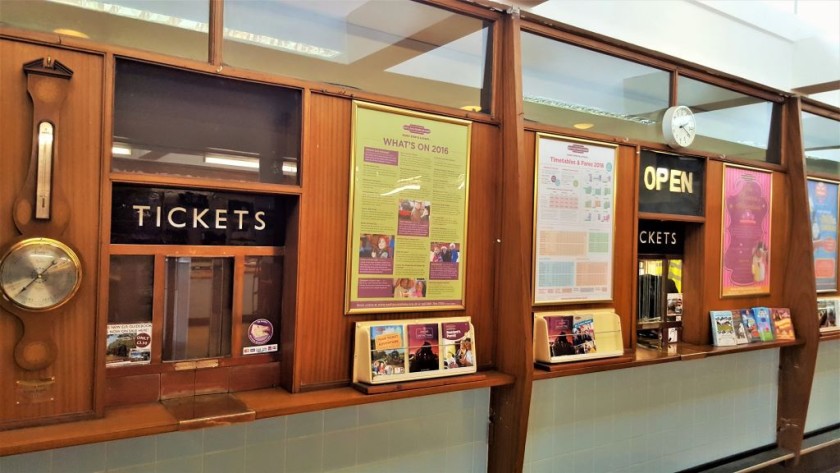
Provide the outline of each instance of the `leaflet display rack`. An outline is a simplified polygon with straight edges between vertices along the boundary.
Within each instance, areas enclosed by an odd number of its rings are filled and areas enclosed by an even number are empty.
[[[613,310],[544,312],[534,314],[534,356],[536,362],[555,364],[622,356],[624,352],[620,317]]]
[[[374,385],[476,373],[475,344],[474,328],[469,317],[451,317],[447,318],[430,318],[393,321],[359,322],[355,323],[355,346],[353,382]]]

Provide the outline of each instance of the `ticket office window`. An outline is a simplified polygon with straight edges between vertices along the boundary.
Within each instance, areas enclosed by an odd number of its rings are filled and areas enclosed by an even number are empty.
[[[297,203],[297,196],[251,194],[115,184],[112,193],[112,216],[107,365],[111,367],[186,361],[211,358],[245,363],[274,360],[279,351],[286,227]]]

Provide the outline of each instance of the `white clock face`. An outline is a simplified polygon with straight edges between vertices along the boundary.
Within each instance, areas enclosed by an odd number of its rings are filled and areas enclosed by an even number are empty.
[[[34,238],[25,240],[13,246],[4,257],[0,265],[0,287],[4,296],[17,306],[29,310],[46,310],[57,307],[71,298],[78,289],[81,278],[80,261],[71,248],[57,241],[43,238]]]
[[[688,107],[682,106],[670,108],[666,113],[663,125],[663,129],[666,143],[673,147],[687,147],[693,142],[696,134],[696,121],[694,115]]]

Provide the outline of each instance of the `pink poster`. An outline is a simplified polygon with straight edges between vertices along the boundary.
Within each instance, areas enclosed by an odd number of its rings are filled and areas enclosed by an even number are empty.
[[[753,169],[725,165],[723,184],[722,297],[744,295],[765,294],[770,293],[770,248],[772,173]]]

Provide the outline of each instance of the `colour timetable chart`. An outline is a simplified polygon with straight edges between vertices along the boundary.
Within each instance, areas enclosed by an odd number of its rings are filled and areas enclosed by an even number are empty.
[[[538,138],[536,175],[535,180],[534,278],[536,282],[533,297],[534,304],[545,304],[584,301],[603,301],[612,299],[612,270],[614,227],[615,146],[540,134]]]

